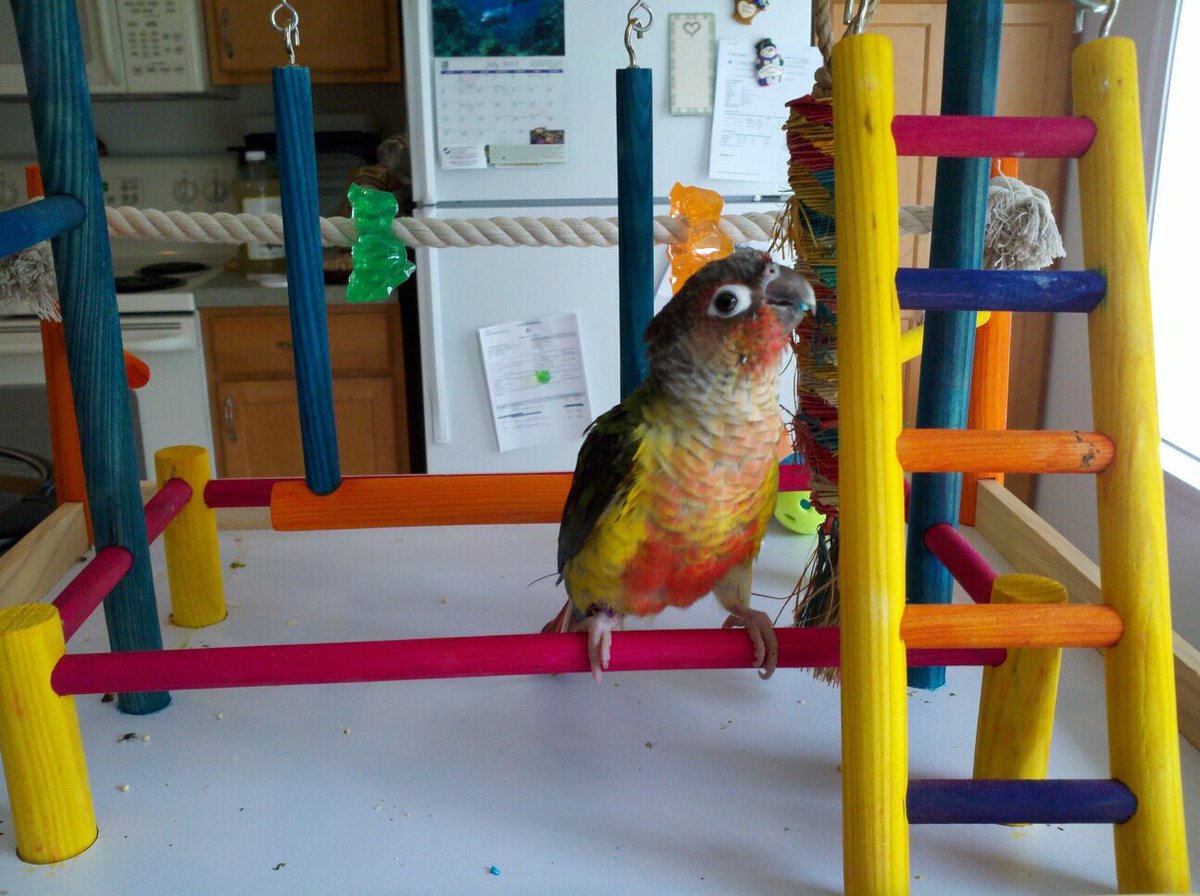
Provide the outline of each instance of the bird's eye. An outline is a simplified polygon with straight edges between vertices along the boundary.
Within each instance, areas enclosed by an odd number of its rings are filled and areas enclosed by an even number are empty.
[[[751,290],[748,286],[741,284],[732,284],[720,287],[714,294],[708,309],[708,316],[723,318],[730,318],[748,309],[752,302]]]

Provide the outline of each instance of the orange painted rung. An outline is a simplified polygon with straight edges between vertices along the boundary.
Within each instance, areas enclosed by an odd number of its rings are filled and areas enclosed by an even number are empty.
[[[1115,450],[1111,440],[1101,433],[1066,431],[905,429],[898,438],[897,451],[903,470],[911,472],[943,472],[1082,473],[1101,473],[1111,463]]]
[[[905,609],[901,624],[901,637],[907,648],[972,648],[1111,647],[1119,641],[1123,632],[1123,620],[1113,607],[1077,604],[992,604],[952,605],[910,604]]]
[[[272,528],[283,531],[453,525],[559,523],[572,476],[569,472],[551,473],[435,475],[411,475],[345,478],[334,492],[324,497],[313,494],[302,480],[280,481],[272,487],[270,505]]]

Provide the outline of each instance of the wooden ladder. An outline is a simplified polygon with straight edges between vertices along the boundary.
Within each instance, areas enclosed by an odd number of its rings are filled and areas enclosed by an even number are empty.
[[[1113,823],[1117,872],[1121,892],[1187,892],[1189,884],[1178,746],[1163,491],[1156,409],[1148,277],[1148,248],[1134,46],[1127,38],[1099,38],[1076,49],[1072,64],[1076,118],[1008,119],[977,115],[894,117],[892,46],[882,35],[849,35],[834,48],[833,67],[839,321],[842,705],[845,892],[853,894],[908,893],[908,824],[947,819],[934,804],[954,805],[956,822],[1044,821],[1049,807],[1061,821]],[[903,469],[898,443],[941,443],[941,461],[918,469],[951,470],[968,456],[953,441],[976,436],[995,452],[984,469],[1000,472],[1089,471],[1097,476],[1103,604],[1118,616],[1123,633],[1104,648],[1111,779],[1092,781],[990,780],[908,781],[905,648],[900,629],[906,613]],[[1096,433],[910,431],[901,439],[899,308],[960,312],[1056,310],[1088,313]],[[897,155],[979,158],[998,156],[1078,157],[1086,272],[1052,273],[947,270],[897,271]],[[1076,605],[1037,607],[1065,631]],[[996,607],[933,606],[921,610],[973,615]],[[1071,638],[1048,636],[1045,645],[1072,646]],[[1093,448],[1111,453],[1111,460],[1099,462]]]

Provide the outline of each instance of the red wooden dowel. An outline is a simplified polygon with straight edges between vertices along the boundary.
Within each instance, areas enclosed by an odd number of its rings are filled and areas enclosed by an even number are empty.
[[[998,574],[957,529],[946,523],[939,523],[930,527],[925,533],[924,542],[929,551],[939,560],[976,603],[990,603],[992,587]]]
[[[898,155],[905,156],[966,157],[985,158],[996,156],[1043,158],[1077,158],[1085,153],[1093,141],[1096,131],[1094,122],[1085,117],[1055,117],[900,115],[894,117],[892,128]]]
[[[60,695],[135,691],[297,685],[511,675],[581,673],[589,671],[585,633],[556,635],[526,634],[340,643],[282,645],[67,655],[55,666],[51,685]],[[719,629],[615,632],[610,671],[669,669],[749,668],[753,652],[745,632]],[[837,628],[778,628],[780,668],[827,667],[839,664]],[[909,651],[909,663],[916,665],[997,665],[1007,656],[1003,649],[971,650],[926,649]]]
[[[183,479],[171,479],[144,505],[148,540],[151,544],[160,536],[167,526],[191,499],[192,489]]]
[[[64,640],[69,640],[100,603],[106,598],[132,565],[132,555],[127,549],[117,546],[110,546],[100,550],[64,589],[52,603],[58,609],[64,629]]]
[[[290,480],[283,478],[241,478],[239,479],[212,479],[205,485],[204,498],[206,505],[210,508],[259,507],[267,507],[270,503],[271,490],[277,482]],[[291,477],[290,481],[302,481],[295,477]]]

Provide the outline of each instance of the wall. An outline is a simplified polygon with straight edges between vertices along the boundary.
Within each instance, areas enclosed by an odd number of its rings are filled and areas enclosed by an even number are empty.
[[[1113,33],[1130,37],[1137,43],[1148,200],[1152,206],[1156,182],[1156,160],[1162,125],[1165,90],[1176,13],[1181,0],[1143,0],[1134,6],[1127,4],[1114,21]],[[1200,492],[1167,474],[1166,489],[1170,564],[1175,629],[1194,644],[1200,644],[1200,501]],[[1086,320],[1078,315],[1059,315],[1055,325],[1048,385],[1045,426],[1049,429],[1092,429]],[[1036,511],[1093,559],[1097,559],[1095,488],[1089,477],[1043,476],[1039,485]],[[1072,170],[1060,223],[1068,256],[1063,267],[1073,269],[1082,267],[1077,181]]]
[[[231,98],[192,97],[165,99],[98,99],[93,105],[97,133],[112,155],[181,155],[218,154],[242,142],[244,121],[250,116],[273,113],[271,85],[252,85],[228,89]],[[383,137],[404,129],[405,112],[403,84],[338,85],[314,84],[314,113],[369,112],[379,121]],[[35,149],[28,103],[16,100],[0,102],[0,156],[33,156]]]

